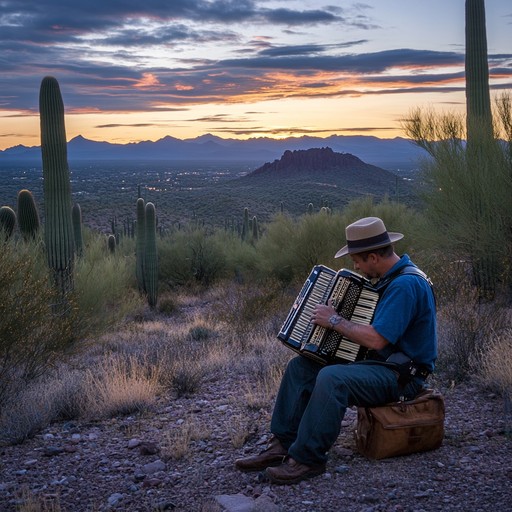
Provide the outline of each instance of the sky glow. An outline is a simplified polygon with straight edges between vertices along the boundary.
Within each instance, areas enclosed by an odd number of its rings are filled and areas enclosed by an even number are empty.
[[[432,108],[443,111],[464,111],[464,0],[381,0],[325,2],[317,0],[140,0],[73,2],[69,0],[0,0],[0,150],[19,144],[31,146],[40,144],[38,99],[41,80],[48,74],[58,79],[66,108],[66,126],[68,139],[80,134],[87,138],[122,143],[159,139],[168,135],[186,140],[206,133],[235,138],[346,134],[363,134],[389,138],[403,135],[400,122],[414,108]],[[492,95],[512,90],[512,4],[502,0],[486,0],[487,36]]]

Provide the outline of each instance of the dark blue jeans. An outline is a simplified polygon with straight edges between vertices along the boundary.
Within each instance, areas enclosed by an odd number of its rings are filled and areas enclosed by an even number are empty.
[[[289,362],[282,380],[276,400],[271,423],[271,431],[281,442],[291,456],[300,463],[311,465],[323,463],[327,460],[327,453],[338,437],[346,408],[352,406],[375,406],[398,400],[401,395],[412,398],[421,388],[421,384],[410,383],[405,390],[399,388],[396,373],[386,366],[375,362],[367,361],[343,365],[323,366],[303,356],[297,356]]]

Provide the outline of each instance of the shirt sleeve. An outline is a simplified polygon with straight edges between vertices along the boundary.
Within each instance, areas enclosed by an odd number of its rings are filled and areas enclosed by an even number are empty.
[[[403,276],[394,280],[385,290],[377,305],[372,325],[377,332],[387,340],[390,344],[396,344],[401,338],[414,318],[416,313],[417,294],[415,292],[414,283],[409,276]]]

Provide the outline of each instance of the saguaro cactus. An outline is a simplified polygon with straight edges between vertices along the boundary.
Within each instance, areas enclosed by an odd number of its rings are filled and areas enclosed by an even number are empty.
[[[494,156],[498,149],[494,136],[490,98],[486,29],[485,4],[484,0],[466,0],[465,11],[466,58],[465,63],[466,81],[467,179],[477,183],[498,179]],[[486,298],[494,297],[501,267],[495,241],[502,239],[501,216],[494,210],[495,198],[482,193],[481,187],[473,187],[469,197],[475,230],[474,239],[470,245],[473,276],[481,297]]]
[[[74,238],[75,244],[75,248],[77,256],[82,256],[83,252],[83,245],[82,222],[82,217],[81,208],[79,204],[75,203],[72,208],[72,217]]]
[[[48,264],[53,271],[57,284],[63,293],[69,291],[73,286],[74,246],[71,206],[71,190],[67,157],[67,145],[64,118],[64,106],[59,85],[56,79],[52,77],[45,77],[41,84],[39,101],[40,113],[41,143],[44,182],[43,186],[45,203],[45,241]]]
[[[146,228],[146,239],[144,257],[144,280],[146,288],[147,297],[149,306],[152,308],[156,307],[158,296],[158,260],[156,236],[156,211],[153,203],[149,202],[145,206]]]
[[[16,222],[16,215],[13,209],[8,206],[2,206],[0,209],[0,228],[3,232],[6,240],[12,236]]]
[[[28,189],[23,189],[18,192],[17,201],[17,216],[19,228],[21,233],[25,239],[32,239],[36,237],[40,227],[40,219],[33,195]]]
[[[466,0],[465,9],[465,31],[466,45],[465,64],[466,84],[467,130],[468,144],[480,139],[482,135],[488,136],[493,134],[489,82],[486,29],[485,5],[484,0]]]
[[[145,207],[145,200],[139,197],[136,204],[136,214],[137,218],[136,223],[136,277],[140,294],[146,291],[144,280],[144,255],[146,240],[146,230]]]

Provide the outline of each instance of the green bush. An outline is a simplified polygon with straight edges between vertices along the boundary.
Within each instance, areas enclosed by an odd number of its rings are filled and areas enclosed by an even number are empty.
[[[190,227],[182,231],[177,231],[159,240],[160,268],[160,280],[172,287],[178,285],[184,285],[199,284],[207,286],[226,275],[228,271],[226,253],[223,243],[219,235],[209,233],[206,229]]]
[[[75,290],[77,305],[80,312],[80,323],[83,334],[89,336],[102,333],[142,306],[143,302],[136,290],[134,244],[133,240],[124,238],[115,253],[108,257],[103,236],[99,235],[89,234],[86,239],[84,252],[85,256],[76,262],[75,277]]]

